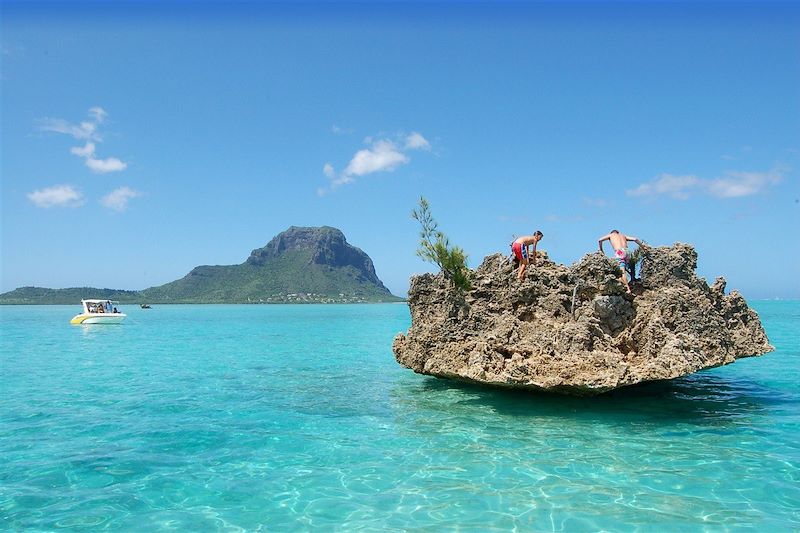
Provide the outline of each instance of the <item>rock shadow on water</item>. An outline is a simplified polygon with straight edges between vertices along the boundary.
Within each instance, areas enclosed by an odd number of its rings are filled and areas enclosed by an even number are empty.
[[[666,424],[682,424],[713,425],[729,423],[744,424],[751,418],[793,402],[785,393],[771,389],[753,381],[731,380],[706,373],[702,373],[677,379],[643,383],[623,388],[598,396],[587,397],[565,396],[557,393],[488,387],[480,384],[432,378],[425,378],[405,394],[426,409],[450,409],[455,404],[466,408],[487,407],[500,415],[524,418],[550,417],[559,418],[585,418],[645,420]],[[456,393],[447,402],[439,398],[446,393]]]

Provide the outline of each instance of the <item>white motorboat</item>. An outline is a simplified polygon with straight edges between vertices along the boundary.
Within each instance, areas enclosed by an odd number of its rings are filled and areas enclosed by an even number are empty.
[[[80,300],[84,311],[71,319],[71,324],[116,324],[120,323],[125,319],[127,315],[118,311],[116,306],[117,302],[109,300],[90,299]]]

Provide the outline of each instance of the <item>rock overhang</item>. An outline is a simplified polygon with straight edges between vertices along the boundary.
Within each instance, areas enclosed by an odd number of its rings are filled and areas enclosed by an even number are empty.
[[[413,323],[407,333],[396,336],[392,349],[399,364],[423,374],[501,387],[548,391],[576,395],[592,395],[643,382],[672,379],[704,369],[731,363],[738,358],[759,355],[772,351],[759,319],[738,292],[724,293],[725,283],[721,277],[709,288],[705,280],[696,276],[697,254],[692,246],[676,242],[674,246],[644,249],[640,280],[633,284],[635,296],[627,295],[619,280],[620,272],[615,262],[599,253],[589,254],[569,267],[552,262],[544,254],[522,283],[517,281],[510,260],[499,253],[487,257],[471,274],[472,289],[462,294],[441,275],[426,274],[412,278],[408,298]]]

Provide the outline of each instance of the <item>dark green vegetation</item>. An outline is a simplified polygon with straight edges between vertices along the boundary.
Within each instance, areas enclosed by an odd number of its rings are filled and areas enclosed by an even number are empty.
[[[126,303],[326,303],[402,301],[397,297],[393,296],[376,275],[372,261],[363,251],[348,244],[342,231],[331,227],[306,228],[293,226],[275,237],[264,247],[254,250],[244,263],[237,265],[196,267],[183,278],[160,286],[138,291],[87,288],[49,289],[34,287],[23,287],[0,295],[0,304],[76,304],[83,298],[106,298]]]
[[[644,257],[641,246],[639,246],[631,253],[627,256],[626,262],[625,269],[631,281],[637,280],[636,275],[636,269],[637,265],[641,263]]]
[[[448,279],[458,288],[464,290],[470,290],[469,269],[466,263],[467,257],[463,249],[456,246],[450,246],[449,239],[438,229],[438,225],[431,215],[429,203],[424,197],[420,197],[420,203],[419,208],[412,211],[412,217],[421,223],[420,244],[416,254],[424,260],[437,264]]]
[[[139,291],[133,291],[110,289],[100,289],[88,287],[82,287],[59,289],[53,289],[27,286],[15,289],[15,290],[0,294],[0,304],[79,304],[81,299],[89,298],[106,299],[128,303],[140,302]]]

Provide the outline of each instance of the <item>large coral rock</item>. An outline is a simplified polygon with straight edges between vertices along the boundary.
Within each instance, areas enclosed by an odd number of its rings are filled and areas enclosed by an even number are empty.
[[[635,296],[627,295],[619,279],[620,271],[615,262],[598,253],[587,255],[570,267],[554,263],[543,254],[535,267],[529,268],[526,279],[520,283],[508,258],[498,254],[486,257],[482,265],[472,273],[472,289],[463,295],[441,275],[426,274],[412,277],[408,298],[413,323],[409,331],[394,338],[393,350],[398,363],[418,373],[497,386],[550,391],[578,395],[591,395],[642,382],[671,379],[701,370],[734,362],[737,358],[759,355],[772,351],[757,314],[749,308],[739,292],[724,294],[725,280],[719,277],[711,287],[695,274],[697,254],[691,246],[678,243],[670,247],[648,248],[644,254],[640,281],[633,284]]]

